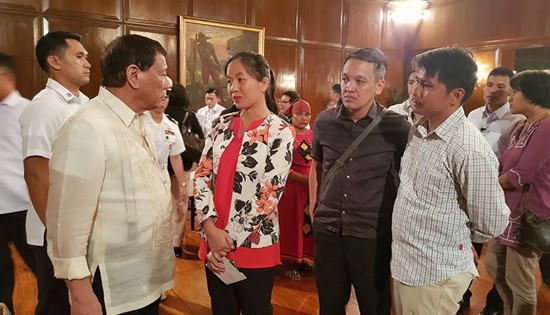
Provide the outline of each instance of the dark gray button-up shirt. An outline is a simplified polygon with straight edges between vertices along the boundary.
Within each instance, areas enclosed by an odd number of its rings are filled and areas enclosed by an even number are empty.
[[[391,238],[391,223],[392,211],[397,191],[400,160],[406,146],[410,125],[405,116],[390,111],[350,156],[343,166],[330,179],[325,190],[319,192],[318,203],[315,212],[315,221],[330,231],[344,235],[362,238]],[[315,121],[312,153],[312,157],[323,166],[323,179],[334,163],[369,124],[384,107],[376,102],[365,117],[355,122],[349,116],[349,112],[342,106],[321,112]]]

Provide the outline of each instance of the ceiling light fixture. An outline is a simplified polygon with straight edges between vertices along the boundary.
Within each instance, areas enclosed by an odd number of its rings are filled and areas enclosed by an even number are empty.
[[[422,20],[428,16],[428,10],[429,4],[427,0],[392,0],[387,2],[388,14],[388,20],[398,23],[412,23],[417,22]]]

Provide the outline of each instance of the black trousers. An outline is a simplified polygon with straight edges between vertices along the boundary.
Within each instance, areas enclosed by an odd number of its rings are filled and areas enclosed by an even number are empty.
[[[548,278],[550,277],[550,254],[543,254],[539,262],[539,266],[541,271],[542,277],[543,279]]]
[[[269,315],[273,313],[271,302],[271,298],[274,278],[276,273],[276,267],[255,269],[249,269],[239,268],[239,270],[248,278],[244,280],[233,284],[227,285],[220,280],[212,271],[205,267],[206,271],[206,278],[208,287],[208,291],[211,298],[212,312],[213,315],[239,315],[242,311],[242,315]]]
[[[484,310],[489,311],[494,311],[503,312],[503,302],[496,288],[493,283],[492,289],[488,293],[486,297],[486,302]],[[478,257],[481,257],[482,248],[484,243],[472,243],[472,244],[476,251]],[[463,300],[468,299],[472,296],[472,292],[468,289],[463,296]]]
[[[68,292],[65,282],[61,279],[56,279],[54,276],[54,272],[52,263],[47,253],[47,245],[45,241],[44,246],[30,246],[33,252],[36,266],[36,270],[35,274],[37,279],[38,293],[38,303],[36,308],[35,315],[70,315],[70,308]]]
[[[374,314],[390,314],[391,304],[390,275],[391,239],[365,239],[340,235],[327,230],[322,226],[314,222],[315,251],[316,255],[315,264],[315,274],[320,306],[320,315],[345,315],[345,308],[349,300],[351,291],[351,285],[354,286],[361,315]]]
[[[34,274],[35,272],[35,260],[29,245],[27,243],[25,225],[27,210],[0,215],[0,301],[6,305],[12,313],[14,313],[12,297],[15,285],[14,272],[14,266],[8,244],[13,243],[19,254]]]
[[[101,276],[99,268],[95,272],[92,285],[93,291],[97,297],[102,307],[103,314],[106,314],[106,311],[104,299],[104,293],[102,285]],[[142,308],[128,312],[123,313],[119,315],[159,315],[160,295],[157,300],[150,304]]]

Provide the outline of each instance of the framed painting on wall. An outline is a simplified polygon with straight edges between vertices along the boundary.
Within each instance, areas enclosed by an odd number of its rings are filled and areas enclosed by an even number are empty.
[[[194,111],[205,105],[204,96],[207,89],[216,88],[220,90],[222,97],[222,105],[227,107],[231,105],[231,101],[227,91],[224,73],[224,68],[228,60],[237,53],[243,51],[252,51],[263,54],[264,50],[265,29],[260,27],[180,16],[179,21],[180,65],[180,81],[186,88],[190,103],[190,110]]]

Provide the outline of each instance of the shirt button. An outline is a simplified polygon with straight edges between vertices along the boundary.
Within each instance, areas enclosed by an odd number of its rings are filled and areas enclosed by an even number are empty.
[[[348,179],[351,177],[348,175],[345,177]]]
[[[343,209],[342,214],[346,214],[346,211],[344,210]]]
[[[345,197],[347,197],[347,194],[345,193],[342,195]]]
[[[351,157],[349,160],[350,162],[354,160],[352,159]]]

